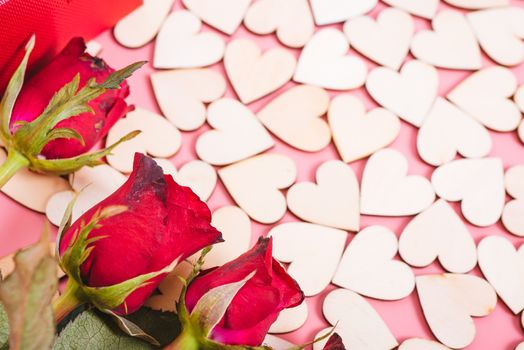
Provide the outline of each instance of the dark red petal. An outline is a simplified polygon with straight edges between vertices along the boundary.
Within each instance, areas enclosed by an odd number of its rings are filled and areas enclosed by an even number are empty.
[[[346,350],[346,348],[343,343],[342,339],[337,333],[333,333],[324,347],[323,350]]]

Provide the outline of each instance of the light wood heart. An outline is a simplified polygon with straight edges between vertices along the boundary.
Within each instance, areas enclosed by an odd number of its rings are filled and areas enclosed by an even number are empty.
[[[147,154],[157,157],[167,158],[173,155],[179,150],[182,141],[180,132],[168,120],[157,114],[138,107],[133,111],[128,113],[126,117],[118,121],[110,130],[106,139],[106,147],[113,144],[129,133],[135,130],[140,130],[141,132],[138,136],[117,146],[107,158],[108,163],[113,167],[121,172],[130,173],[133,168],[133,159],[136,152]]]
[[[226,83],[222,75],[215,71],[208,69],[189,69],[185,70],[175,70],[163,72],[156,72],[151,74],[151,80],[154,93],[159,106],[166,118],[178,128],[185,131],[189,131],[197,129],[205,123],[206,111],[205,103],[209,103],[220,98],[224,95],[226,88]]]
[[[430,183],[426,178],[416,175],[407,176],[408,170],[408,164],[407,160],[403,154],[393,149],[384,149],[377,152],[370,157],[363,172],[361,187],[361,213],[368,215],[393,216],[400,216],[413,215],[422,211],[431,205],[436,197]]]
[[[303,49],[293,78],[295,82],[313,85],[335,90],[345,90],[358,88],[365,83],[367,72],[367,68],[363,60],[356,56],[347,54],[349,49],[349,45],[345,36],[341,31],[331,28],[318,30]]]
[[[520,124],[520,125],[518,129],[518,134],[519,138],[523,144],[524,142],[524,122],[523,120]]]
[[[479,265],[482,272],[486,278],[495,289],[497,293],[514,314],[520,313],[524,308],[524,280],[522,277],[524,273],[524,249],[522,245],[517,251],[512,243],[502,236],[488,236],[481,241],[478,247]]]
[[[59,176],[38,174],[26,169],[20,169],[1,189],[2,192],[20,204],[30,209],[41,213],[45,213],[47,201],[55,194],[70,189],[68,182]],[[0,165],[6,160],[7,156],[4,149],[0,147]]]
[[[398,70],[407,56],[414,31],[414,22],[411,16],[404,11],[393,8],[389,8],[382,11],[378,16],[376,22],[370,16],[361,16],[347,21],[344,26],[344,31],[352,47],[368,58],[383,66]]]
[[[417,138],[417,149],[420,156],[425,162],[431,165],[438,166],[455,159],[458,151],[463,157],[472,158],[479,158],[488,155],[492,148],[492,142],[491,137],[486,128],[475,119],[470,116],[445,99],[438,97],[420,129]]]
[[[360,227],[359,194],[359,186],[358,181],[352,169],[343,162],[335,160],[331,160],[325,162],[318,167],[316,174],[316,184],[309,182],[303,182],[295,184],[287,191],[287,201],[289,210],[303,220],[322,225],[353,231],[358,231]]]
[[[173,12],[166,18],[156,39],[153,66],[160,69],[171,68],[186,68],[203,67],[211,65],[221,60],[224,54],[225,48],[225,41],[218,35],[211,32],[201,32],[202,23],[199,18],[188,11],[182,10]]]
[[[362,0],[358,1],[336,0],[310,0],[311,5],[315,20],[317,25],[323,25],[342,22],[350,18],[364,14],[372,10],[377,5],[377,0]]]
[[[503,210],[505,197],[504,182],[504,175],[502,161],[497,158],[483,158],[481,159],[460,159],[445,164],[436,169],[433,173],[432,178],[432,183],[438,196],[448,201],[461,201],[462,214],[472,224],[482,227],[493,225],[500,219]]]
[[[176,302],[179,298],[184,285],[180,277],[187,279],[193,269],[193,265],[187,261],[183,261],[179,264],[163,279],[158,288],[161,294],[156,294],[150,297],[145,303],[145,305],[153,309],[162,311],[177,312],[177,307]]]
[[[248,39],[238,39],[228,43],[224,58],[224,63],[227,74],[235,91],[243,103],[247,104],[267,95],[289,82],[293,75],[295,69],[296,63],[295,57],[288,51],[280,48],[276,48],[269,50],[263,54],[255,42]]]
[[[215,129],[206,132],[200,135],[196,143],[196,152],[200,159],[214,165],[227,165],[255,155],[273,147],[274,141],[266,130],[251,111],[241,103],[233,99],[228,98],[224,98],[214,102],[209,105],[207,115],[207,121]]]
[[[514,97],[515,102],[523,114],[524,112],[524,84],[517,89],[517,90]]]
[[[506,171],[505,178],[505,185],[507,193],[515,199],[506,203],[502,216],[502,221],[507,230],[511,233],[524,238],[524,179],[524,165],[518,165],[510,168]]]
[[[336,325],[336,331],[342,338],[344,344],[352,344],[351,348],[362,350],[380,350],[392,349],[399,345],[392,333],[376,311],[363,297],[349,290],[341,289],[336,289],[328,294],[324,300],[323,309],[324,316],[331,325]],[[313,345],[313,350],[322,350],[328,339],[324,340],[317,342]],[[329,328],[319,332],[315,338],[324,335],[333,329]]]
[[[522,117],[518,108],[511,98],[514,94],[517,88],[517,81],[515,76],[509,69],[498,66],[494,66],[486,68],[475,73],[464,80],[458,85],[447,95],[448,99],[488,128],[502,132],[512,131],[517,129]]]
[[[482,67],[480,49],[474,34],[465,17],[459,12],[448,10],[440,11],[437,16],[433,18],[432,23],[433,31],[426,30],[420,31],[415,35],[411,44],[411,51],[416,58],[427,63],[438,67],[463,70],[476,70]]]
[[[274,336],[268,333],[264,339],[263,344],[264,346],[268,346],[272,349],[279,350],[285,350],[293,348],[296,345],[283,339],[279,337]]]
[[[114,29],[114,34],[115,38],[121,45],[132,48],[140,47],[151,41],[157,34],[164,20],[173,6],[174,0],[144,0],[142,5],[122,19],[117,23]]]
[[[303,151],[314,152],[318,151],[326,147],[330,143],[331,137],[331,133],[328,124],[321,118],[326,112],[329,105],[329,95],[323,89],[311,86],[303,85],[299,85],[284,92],[273,100],[257,113],[257,117],[264,125],[268,129],[275,135],[285,142],[294,147]]]
[[[462,8],[469,9],[484,9],[494,7],[501,7],[505,6],[510,5],[510,0],[443,0],[451,5]]]
[[[482,48],[490,58],[502,65],[511,66],[518,65],[524,61],[524,44],[521,39],[524,39],[524,9],[520,7],[502,7],[469,13],[467,17],[473,29]]]
[[[404,229],[399,240],[399,253],[403,260],[414,267],[424,267],[430,265],[437,257],[443,267],[448,271],[458,273],[466,273],[473,269],[477,262],[476,245],[470,233],[460,218],[446,201],[439,199],[430,207],[412,219]]]
[[[281,262],[290,263],[287,271],[297,282],[306,296],[312,296],[321,292],[329,285],[343,252],[347,234],[345,231],[318,225],[300,222],[289,222],[277,226],[271,229],[269,234],[273,239],[273,256]]]
[[[401,9],[408,12],[412,14],[423,18],[432,19],[435,15],[437,11],[439,4],[439,0],[382,0],[387,4],[394,7]]]
[[[438,275],[424,275],[416,277],[416,286],[424,315],[428,324],[436,338],[442,343],[450,348],[459,349],[466,347],[474,340],[476,329],[471,317],[481,317],[489,315],[495,308],[497,300],[497,295],[491,286],[484,280],[473,275],[455,274],[440,274]]]
[[[398,300],[409,296],[415,287],[415,277],[410,267],[403,262],[393,259],[397,252],[398,245],[396,235],[387,228],[380,226],[369,226],[358,233],[347,247],[333,278],[333,283],[341,287],[352,290],[362,295],[383,300]]]
[[[398,350],[450,350],[449,348],[437,342],[420,338],[412,338],[406,340],[399,346]]]
[[[291,332],[298,329],[306,323],[308,316],[308,307],[306,301],[303,301],[301,304],[295,307],[282,310],[276,320],[271,326],[268,333],[280,334],[278,333],[286,333]]]
[[[292,185],[295,181],[297,173],[297,169],[293,160],[286,156],[278,154],[263,154],[258,156],[244,160],[220,169],[218,173],[226,188],[235,201],[253,220],[266,224],[273,223],[279,220],[284,216],[287,207],[285,197],[280,191]]]
[[[379,67],[370,72],[366,84],[366,88],[372,98],[385,108],[394,113],[404,120],[418,127],[420,127],[431,108],[437,95],[439,80],[437,70],[432,66],[416,60],[412,60],[405,63],[399,73],[389,68]],[[414,100],[413,96],[418,96]]]
[[[333,140],[340,156],[344,162],[351,162],[368,156],[376,151],[389,145],[396,139],[400,131],[400,120],[394,114],[383,108],[376,108],[366,113],[365,105],[356,97],[348,94],[339,95],[332,100],[328,112],[328,120],[333,136]]]
[[[103,49],[102,44],[95,40],[91,40],[86,43],[86,48],[85,52],[94,57],[98,56]]]
[[[220,1],[212,0],[182,0],[183,5],[209,25],[229,35],[232,35],[240,25],[246,12],[252,0],[224,0]]]
[[[314,24],[312,15],[307,0],[260,0],[252,4],[245,17],[244,23],[249,30],[257,34],[269,34],[275,32],[280,42],[287,46],[294,48],[299,48],[304,46],[313,34],[314,30]]]
[[[13,253],[0,258],[0,273],[4,279],[14,271],[16,266],[14,258],[16,253]],[[56,246],[55,242],[49,242],[49,248],[50,254],[54,257],[56,253]],[[65,274],[60,267],[57,266],[57,278],[60,279],[65,276]]]
[[[207,201],[215,189],[217,181],[217,174],[214,168],[207,163],[199,160],[193,160],[184,164],[173,176],[176,182],[180,185],[190,187],[193,192],[199,196],[202,201]]]

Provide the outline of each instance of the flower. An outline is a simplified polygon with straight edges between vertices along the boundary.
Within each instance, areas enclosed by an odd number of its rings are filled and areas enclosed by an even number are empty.
[[[346,350],[346,348],[344,344],[343,343],[342,339],[339,334],[335,333],[333,333],[328,340],[323,349],[324,350]]]
[[[86,45],[82,38],[77,37],[72,39],[59,55],[39,71],[24,84],[16,102],[11,116],[10,127],[11,132],[15,131],[20,121],[30,122],[40,116],[55,93],[72,80],[78,73],[80,77],[80,88],[84,86],[89,79],[95,78],[97,83],[103,82],[114,70],[106,64],[104,60],[85,53]],[[128,112],[135,108],[124,101],[129,94],[129,86],[125,80],[120,83],[120,88],[108,90],[88,103],[94,113],[84,112],[58,123],[55,128],[70,128],[82,135],[83,143],[73,138],[62,138],[50,141],[41,151],[41,155],[48,159],[64,158],[73,157],[88,151],[100,140],[104,137],[117,120],[121,118]]]
[[[304,300],[304,295],[297,283],[272,256],[272,238],[260,238],[253,248],[236,259],[222,266],[212,270],[204,271],[195,279],[190,284],[185,295],[185,303],[188,311],[191,312],[204,295],[210,290],[248,278],[244,285],[236,293],[220,321],[214,327],[209,334],[209,339],[222,344],[256,346],[261,345],[271,325],[276,319],[282,310],[299,305]]]
[[[111,311],[119,315],[131,313],[137,310],[157,287],[166,274],[166,267],[186,258],[207,246],[222,241],[221,233],[210,225],[211,215],[207,206],[189,188],[178,185],[170,175],[164,175],[161,167],[152,159],[141,154],[135,154],[134,168],[128,180],[118,190],[85,213],[68,229],[59,236],[59,246],[60,262],[69,277],[67,291],[62,295],[64,300],[58,301],[55,309],[58,321],[72,310],[73,306],[86,302],[90,302],[103,311]],[[114,290],[118,291],[118,298],[107,298],[108,293],[114,296]],[[113,288],[112,293],[106,292]]]

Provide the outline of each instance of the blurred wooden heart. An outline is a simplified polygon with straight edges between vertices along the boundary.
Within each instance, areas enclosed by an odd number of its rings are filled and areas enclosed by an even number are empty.
[[[501,7],[506,6],[510,4],[510,0],[443,0],[447,3],[453,6],[468,9],[484,9],[494,7]]]
[[[215,71],[208,69],[189,69],[185,70],[176,70],[161,72],[156,72],[151,74],[151,80],[154,93],[159,106],[166,118],[178,128],[184,131],[189,131],[194,130],[202,126],[205,121],[206,115],[206,108],[204,103],[209,103],[220,98],[224,95],[226,88],[226,83],[222,75]]]
[[[344,231],[319,225],[300,222],[288,222],[272,228],[269,234],[273,239],[273,256],[281,262],[290,263],[287,271],[297,282],[306,296],[313,296],[323,291],[329,284],[335,272],[345,245],[347,233]]]
[[[15,269],[15,263],[14,258],[16,253],[13,253],[0,258],[0,274],[2,277],[4,279],[12,273]],[[55,242],[49,242],[49,249],[50,253],[54,258],[56,251],[56,246]],[[66,275],[59,266],[57,266],[57,278],[60,279]]]
[[[449,348],[437,342],[420,338],[412,338],[406,340],[399,346],[398,350],[450,350]]]
[[[339,95],[332,100],[328,112],[328,120],[333,136],[333,140],[340,156],[344,162],[351,162],[368,156],[380,149],[387,146],[396,139],[400,131],[400,119],[387,110],[382,108],[376,108],[366,113],[365,106],[357,97],[347,94]]]
[[[439,4],[439,0],[382,0],[387,4],[394,7],[398,8],[420,17],[430,19],[434,17],[437,11]]]
[[[183,0],[183,5],[209,25],[229,35],[232,35],[240,25],[251,1],[252,0],[224,0],[220,1],[212,0]]]
[[[323,25],[342,22],[350,18],[364,14],[372,10],[377,5],[377,0],[362,0],[358,1],[336,0],[310,0],[311,5],[315,20],[317,25]]]
[[[510,168],[506,171],[505,178],[505,185],[507,193],[515,199],[506,203],[502,216],[502,221],[507,230],[513,234],[524,238],[524,165],[518,165]]]
[[[335,160],[331,160],[325,162],[318,167],[316,174],[316,184],[309,182],[301,182],[294,185],[287,191],[287,201],[290,211],[303,220],[336,228],[353,231],[358,231],[360,227],[359,194],[359,186],[358,181],[352,169],[343,162]]]
[[[176,302],[179,298],[183,288],[184,284],[180,277],[187,279],[193,269],[193,265],[190,262],[182,261],[163,279],[158,288],[161,294],[156,294],[152,296],[145,302],[145,306],[158,310],[173,312],[177,313],[177,306]]]
[[[367,68],[363,60],[356,56],[347,54],[349,49],[349,45],[344,34],[338,30],[333,28],[328,28],[317,31],[304,48],[301,53],[297,67],[293,78],[295,82],[313,85],[335,90],[345,90],[358,88],[365,83],[367,72]]]
[[[308,314],[308,307],[306,301],[303,301],[301,304],[295,307],[282,310],[276,320],[271,326],[268,333],[275,333],[273,334],[283,333],[287,333],[298,329],[307,322]]]
[[[524,84],[517,89],[517,90],[514,97],[515,102],[523,114],[524,112]]]
[[[279,48],[271,49],[262,54],[261,50],[256,43],[248,39],[238,39],[229,43],[226,49],[224,60],[224,65],[228,76],[235,91],[243,103],[247,104],[267,95],[289,82],[294,72],[296,64],[295,58],[289,51]]]
[[[171,13],[165,20],[156,39],[153,66],[156,68],[183,68],[204,67],[215,63],[221,60],[224,54],[225,48],[225,41],[218,35],[211,32],[201,32],[202,23],[199,18],[188,11],[180,10]]]
[[[395,234],[387,228],[380,226],[368,226],[355,236],[346,249],[333,279],[333,283],[344,288],[352,290],[362,295],[383,300],[397,300],[407,297],[413,290],[415,286],[415,280],[411,268],[403,262],[392,259],[397,253],[398,244]]]
[[[195,194],[197,194],[202,201],[207,201],[215,189],[217,181],[217,174],[214,168],[207,163],[199,160],[193,160],[186,163],[178,170],[174,176],[175,181],[181,185],[184,186],[190,187]]]

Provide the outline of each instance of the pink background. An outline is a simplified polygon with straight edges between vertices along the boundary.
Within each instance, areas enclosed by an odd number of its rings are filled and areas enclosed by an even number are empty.
[[[0,257],[36,240],[46,217],[27,209],[1,194],[0,199],[0,221],[2,226],[0,232]],[[476,319],[477,335],[474,342],[467,349],[511,350],[524,339],[519,316],[515,316],[499,299],[496,309],[490,316]],[[418,337],[434,339],[421,311],[415,290],[410,296],[400,301],[388,302],[366,298],[380,314],[400,343],[407,338]],[[333,143],[321,152],[311,153],[301,152],[277,140],[277,145],[268,152],[290,155],[296,162],[299,170],[297,181],[314,181],[316,168],[326,160],[339,158]],[[137,60],[152,60],[154,49],[153,42],[140,49],[127,49],[116,43],[110,30],[96,38],[104,46],[101,55],[112,67],[121,67]],[[305,326],[297,331],[281,336],[285,339],[299,343],[309,341],[320,330],[328,325],[322,315],[322,301],[335,286],[331,285],[323,292],[306,300],[309,310],[309,318]],[[434,168],[424,163],[419,157],[416,150],[416,128],[403,122],[400,135],[391,147],[402,151],[409,159],[410,173],[430,177]],[[516,132],[508,133],[489,132],[495,142],[490,156],[499,157],[503,160],[506,169],[512,165],[524,163],[524,147],[517,137]],[[150,84],[149,76],[153,69],[148,65],[130,78],[131,92],[130,101],[138,106],[159,112]],[[190,160],[197,158],[194,149],[196,137],[210,128],[206,125],[194,132],[183,132],[183,144],[181,149],[171,160],[178,167]],[[500,223],[482,229],[466,223],[477,244],[486,235],[501,235],[509,239],[518,246],[523,240],[509,234]],[[275,47],[283,47],[274,35],[256,36],[241,26],[232,37],[223,36],[226,41],[246,37],[256,41],[263,50]],[[362,216],[362,228],[376,223],[388,227],[399,235],[412,217],[389,218]],[[443,96],[471,72],[439,69],[440,81],[439,93]],[[220,182],[208,203],[212,210],[234,203]],[[249,105],[253,111],[258,111],[276,96],[295,84],[290,83],[269,96]],[[361,98],[369,109],[377,106],[363,88],[348,92]],[[273,225],[264,225],[253,222],[253,244],[259,235],[266,235]],[[424,269],[413,268],[415,275],[445,272],[437,262]],[[351,164],[360,180],[366,160],[362,160]],[[520,84],[524,84],[524,63],[513,69]],[[430,27],[430,21],[413,16],[418,30]],[[288,212],[279,223],[299,220]],[[380,3],[370,15],[374,18],[386,5]],[[495,64],[484,55],[483,66],[489,66]],[[212,68],[224,74],[223,64],[219,63]],[[236,97],[229,84],[226,96]],[[300,50],[285,48],[298,57]],[[513,0],[514,5],[524,7],[524,2]],[[182,8],[180,0],[176,0],[174,9]],[[370,70],[377,66],[366,60]],[[461,215],[459,206],[454,202],[454,209]],[[476,267],[472,273],[476,275],[482,275]],[[336,96],[340,92],[330,92],[331,96]],[[333,25],[340,30],[343,24]],[[354,235],[348,234],[348,243]],[[441,9],[452,7],[442,4]],[[351,49],[351,54],[360,55]],[[206,26],[204,30],[213,30]]]

